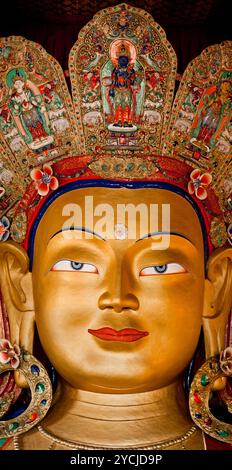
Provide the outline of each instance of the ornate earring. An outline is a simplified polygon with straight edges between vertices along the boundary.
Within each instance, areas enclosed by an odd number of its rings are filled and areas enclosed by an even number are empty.
[[[31,394],[31,400],[29,405],[25,411],[16,418],[5,421],[0,421],[0,438],[18,435],[26,432],[37,424],[43,419],[50,407],[52,399],[52,386],[48,375],[44,367],[37,359],[22,348],[15,344],[12,346],[10,342],[6,339],[0,339],[0,374],[10,370],[22,372],[26,379],[30,388]],[[6,400],[0,413],[1,418],[4,415],[9,407]]]
[[[228,347],[218,355],[207,360],[197,372],[191,385],[189,400],[190,413],[193,420],[200,428],[212,437],[218,440],[228,443],[232,443],[232,425],[217,419],[212,413],[209,407],[209,403],[210,395],[213,389],[213,385],[216,380],[223,377],[232,377],[232,348]],[[232,412],[232,397],[229,397],[226,404],[228,412]]]

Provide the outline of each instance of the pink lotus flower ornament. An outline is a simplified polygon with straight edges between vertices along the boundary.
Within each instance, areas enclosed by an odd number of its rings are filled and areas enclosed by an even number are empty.
[[[220,367],[223,372],[228,376],[232,376],[232,347],[228,347],[220,353]]]
[[[20,363],[19,357],[20,355],[20,350],[19,346],[15,344],[12,346],[8,339],[2,338],[4,339],[0,339],[0,364],[4,365],[9,364],[10,364],[13,369],[17,369]]]
[[[51,166],[47,164],[43,164],[43,170],[42,170],[38,168],[33,169],[30,174],[32,179],[35,181],[39,196],[46,196],[49,192],[49,190],[55,190],[57,189],[59,185],[58,180],[57,178],[53,176],[53,171]]]
[[[188,190],[189,194],[195,194],[196,197],[201,200],[205,200],[207,197],[207,193],[206,189],[210,184],[212,182],[212,178],[211,174],[207,173],[202,173],[200,169],[196,169],[191,172],[190,176],[190,180],[188,184]]]

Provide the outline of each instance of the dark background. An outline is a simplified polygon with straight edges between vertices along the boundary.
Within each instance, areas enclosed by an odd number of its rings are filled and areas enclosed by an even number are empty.
[[[100,9],[120,3],[118,0],[5,0],[1,2],[0,15],[0,36],[21,35],[31,40],[38,42],[59,61],[63,69],[67,69],[68,54],[77,37],[79,31]],[[178,72],[182,74],[189,61],[195,57],[206,47],[227,39],[232,39],[230,6],[231,0],[128,0],[129,4],[147,10],[165,30],[168,38],[177,53],[178,61]],[[4,4],[4,12],[2,7]]]

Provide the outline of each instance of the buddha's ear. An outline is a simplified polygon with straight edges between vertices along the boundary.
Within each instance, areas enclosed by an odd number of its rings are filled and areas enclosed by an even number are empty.
[[[203,325],[205,341],[206,358],[213,356],[225,348],[225,331],[228,318],[232,305],[232,248],[217,249],[210,257],[207,264],[207,277],[205,281],[204,310],[203,308]]]
[[[31,353],[33,349],[34,327],[34,308],[32,284],[32,275],[29,271],[29,262],[28,255],[22,247],[13,242],[2,242],[0,245],[0,285],[4,303],[6,306],[9,322],[10,332],[10,339],[12,344],[16,343]],[[21,377],[16,380],[19,386],[27,386]]]

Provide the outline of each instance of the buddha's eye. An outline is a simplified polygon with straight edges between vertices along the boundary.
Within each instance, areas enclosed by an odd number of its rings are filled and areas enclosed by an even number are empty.
[[[61,260],[54,264],[52,268],[51,267],[51,271],[66,271],[79,272],[98,273],[98,270],[96,266],[92,264],[88,263],[83,263],[75,261],[67,260]]]
[[[147,276],[169,274],[177,274],[186,272],[186,269],[181,265],[177,263],[167,263],[169,264],[157,265],[151,266],[143,268],[140,272],[140,276]]]

